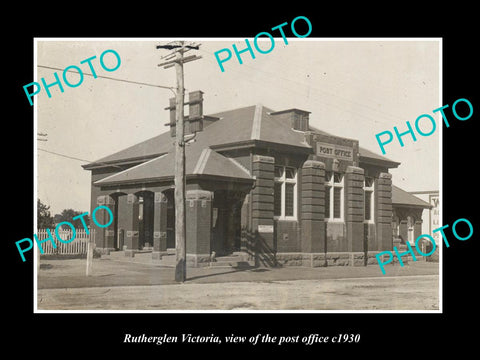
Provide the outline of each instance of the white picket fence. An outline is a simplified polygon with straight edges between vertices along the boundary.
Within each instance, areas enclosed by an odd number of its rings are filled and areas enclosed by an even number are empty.
[[[65,254],[70,255],[87,254],[87,245],[89,241],[95,242],[95,229],[89,229],[89,233],[88,235],[85,229],[75,229],[75,239],[68,243],[64,243],[58,240],[55,233],[55,229],[49,229],[51,234],[55,241],[56,247],[55,249],[51,241],[47,241],[41,244],[43,250],[43,254]],[[64,242],[72,239],[73,232],[70,228],[66,230],[59,230],[58,235]],[[39,229],[37,232],[37,236],[40,241],[50,237],[46,229]]]

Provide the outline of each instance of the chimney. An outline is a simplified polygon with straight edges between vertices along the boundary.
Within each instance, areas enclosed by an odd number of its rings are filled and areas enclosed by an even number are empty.
[[[189,115],[184,117],[185,135],[191,134],[203,130],[203,92],[199,90],[197,91],[189,92],[189,101],[183,104],[189,106]],[[165,109],[170,111],[170,122],[166,125],[170,126],[170,135],[175,138],[176,134],[176,98],[169,98],[169,107]]]
[[[271,113],[269,114],[285,122],[290,125],[292,129],[300,131],[309,131],[309,116],[310,112],[294,108],[290,109]]]

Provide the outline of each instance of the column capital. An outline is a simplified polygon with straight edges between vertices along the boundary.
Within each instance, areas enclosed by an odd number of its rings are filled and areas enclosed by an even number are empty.
[[[196,189],[192,190],[187,190],[186,193],[186,198],[192,200],[212,200],[213,196],[213,192],[205,190],[201,190]]]
[[[137,196],[134,194],[127,194],[127,204],[133,204],[138,202],[138,196]]]
[[[350,173],[359,174],[363,175],[364,173],[364,169],[359,167],[351,166],[347,166],[346,171],[346,173]]]
[[[270,163],[274,164],[275,160],[274,157],[262,155],[253,155],[253,162],[263,162]]]
[[[99,195],[101,196],[97,196],[97,205],[111,205],[115,204],[115,200],[109,195]]]
[[[104,205],[105,203],[105,195],[99,195],[101,196],[97,196],[97,205]]]
[[[163,192],[155,192],[154,195],[154,202],[157,203],[165,203],[167,202],[167,198]]]
[[[388,173],[383,173],[383,172],[379,174],[379,179],[392,179],[392,174]]]
[[[306,161],[305,161],[302,167],[303,168],[312,168],[325,169],[325,165],[323,162],[316,160],[308,160]]]

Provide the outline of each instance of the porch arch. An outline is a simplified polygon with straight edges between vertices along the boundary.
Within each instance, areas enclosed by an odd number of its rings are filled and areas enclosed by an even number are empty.
[[[148,190],[142,190],[133,194],[138,197],[138,230],[139,234],[138,247],[139,250],[144,249],[150,249],[153,247],[154,219],[154,202],[155,192]]]
[[[110,231],[113,232],[113,240],[112,242],[113,250],[122,250],[123,248],[125,236],[125,228],[121,226],[123,225],[119,214],[121,214],[124,207],[123,203],[125,203],[126,199],[127,193],[118,191],[108,194],[108,196],[114,201],[112,212],[114,216]]]

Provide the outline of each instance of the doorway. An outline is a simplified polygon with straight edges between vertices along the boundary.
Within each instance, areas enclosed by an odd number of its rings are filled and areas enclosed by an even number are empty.
[[[213,204],[212,223],[212,229],[211,250],[216,252],[217,256],[225,256],[241,250],[241,209],[245,195],[246,194],[223,190],[215,191]]]
[[[143,191],[136,194],[139,202],[138,217],[138,226],[139,234],[138,249],[151,248],[153,247],[153,237],[154,215],[154,193],[150,191]]]
[[[167,200],[167,222],[166,227],[167,245],[167,249],[172,249],[176,248],[175,239],[175,208],[174,193],[174,189],[170,189],[163,192]]]

